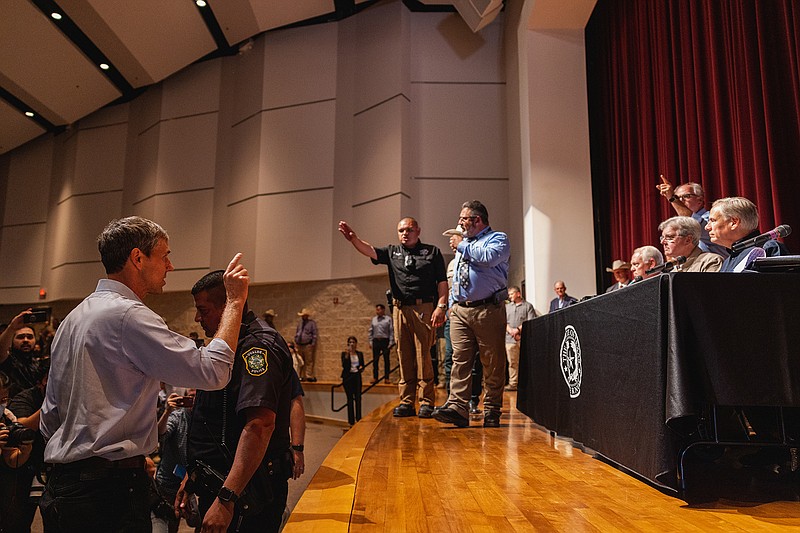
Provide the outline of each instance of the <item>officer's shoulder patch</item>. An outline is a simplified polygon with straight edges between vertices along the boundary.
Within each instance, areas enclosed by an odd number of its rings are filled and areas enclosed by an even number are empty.
[[[247,370],[250,375],[257,376],[263,375],[268,369],[267,352],[264,348],[252,347],[242,354],[245,364]]]

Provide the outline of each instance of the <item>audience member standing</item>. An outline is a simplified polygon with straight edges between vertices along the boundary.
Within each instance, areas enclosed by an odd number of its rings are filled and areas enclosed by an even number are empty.
[[[450,246],[455,252],[456,263],[450,300],[450,332],[453,349],[450,395],[445,405],[436,409],[433,415],[436,420],[462,427],[469,426],[468,407],[472,385],[472,372],[474,360],[480,347],[479,356],[483,366],[484,380],[484,427],[498,427],[500,423],[505,377],[505,355],[504,342],[506,319],[504,303],[508,295],[507,284],[510,249],[506,233],[491,230],[487,208],[479,200],[463,203],[459,218],[464,236],[450,236]]]
[[[351,335],[347,340],[347,349],[341,353],[341,359],[342,369],[341,376],[347,400],[348,421],[351,426],[357,421],[361,419],[361,398],[362,382],[361,373],[365,365],[363,352],[357,350],[357,338]]]
[[[339,221],[339,230],[358,252],[372,260],[373,264],[387,264],[394,305],[394,317],[400,367],[400,404],[394,409],[393,416],[406,417],[416,415],[415,405],[419,394],[418,385],[421,391],[419,418],[431,418],[435,396],[430,348],[433,342],[435,329],[444,322],[447,305],[447,285],[444,261],[440,251],[437,247],[419,242],[420,228],[415,218],[405,217],[398,223],[397,230],[400,244],[377,248],[359,238],[350,226],[344,221]]]
[[[229,305],[209,346],[197,348],[193,340],[169,330],[163,319],[141,302],[146,295],[162,293],[171,265],[168,234],[157,223],[136,216],[110,222],[98,238],[98,246],[108,279],[100,279],[96,291],[81,302],[60,324],[52,345],[51,369],[39,427],[46,441],[44,460],[53,465],[39,506],[46,531],[149,531],[151,527],[148,498],[150,483],[144,473],[145,457],[157,447],[157,421],[154,415],[160,380],[178,385],[213,389],[224,386],[230,378],[231,369],[249,282],[247,270],[240,264],[241,254],[234,256],[224,276]]]
[[[311,317],[311,311],[304,307],[298,314],[300,321],[297,326],[294,340],[297,348],[303,360],[303,372],[300,377],[306,381],[311,382],[316,382],[317,380],[314,373],[315,353],[318,337],[318,331],[316,322]]]
[[[263,313],[262,317],[265,322],[274,329],[276,329],[275,327],[274,320],[277,316],[276,312],[272,309],[268,309]]]
[[[507,359],[509,367],[509,382],[506,390],[513,391],[517,390],[518,380],[520,349],[520,342],[523,323],[536,317],[536,312],[532,305],[523,299],[521,293],[520,288],[516,286],[511,286],[508,290],[508,296],[510,301],[506,306],[506,336],[505,338]]]
[[[32,326],[25,323],[26,317],[31,315],[32,310],[28,309],[14,317],[4,332],[0,336],[0,371],[4,372],[11,381],[9,395],[12,399],[20,391],[33,387],[36,383],[35,377],[37,373],[38,363],[35,357],[36,334]]]
[[[550,313],[577,303],[577,299],[567,294],[567,288],[563,280],[557,280],[554,285],[554,291],[557,297],[551,300],[549,308]]]
[[[372,318],[368,333],[369,343],[373,353],[373,383],[379,381],[379,370],[381,355],[384,363],[384,372],[383,377],[387,383],[389,382],[390,364],[390,347],[395,344],[393,320],[385,314],[385,306],[382,304],[376,304],[376,315]]]

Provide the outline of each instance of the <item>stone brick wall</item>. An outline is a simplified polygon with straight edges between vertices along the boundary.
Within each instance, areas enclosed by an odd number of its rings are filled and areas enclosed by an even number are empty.
[[[277,314],[275,321],[276,328],[287,339],[292,339],[299,320],[297,314],[303,307],[311,309],[318,326],[320,336],[316,356],[316,376],[321,381],[339,381],[341,368],[340,353],[345,349],[347,336],[354,335],[359,339],[359,348],[368,360],[372,357],[368,344],[368,327],[377,303],[386,303],[385,292],[389,287],[387,274],[372,277],[251,286],[248,299],[250,308],[260,316],[266,309],[273,308]],[[155,312],[162,316],[171,329],[184,334],[195,331],[204,336],[202,329],[194,320],[195,312],[191,295],[188,291],[181,291],[149,296],[145,301]],[[0,322],[7,322],[21,310],[41,303],[0,306]],[[63,318],[80,300],[47,302],[51,306],[55,317]],[[392,368],[398,363],[393,350]]]

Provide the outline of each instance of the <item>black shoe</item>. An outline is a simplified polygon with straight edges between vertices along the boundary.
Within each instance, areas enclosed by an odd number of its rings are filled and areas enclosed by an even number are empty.
[[[478,401],[472,400],[469,403],[469,413],[472,415],[478,415],[482,412],[480,408],[478,406]]]
[[[469,426],[469,419],[463,416],[453,409],[445,406],[434,409],[432,417],[438,421],[444,423],[451,423],[461,428]]]
[[[317,382],[317,378],[313,377],[309,377],[311,378],[306,378],[306,381],[309,382]]]
[[[399,404],[393,411],[393,417],[411,417],[416,415],[415,409],[412,404]]]
[[[432,406],[428,404],[421,404],[419,410],[418,417],[421,418],[432,418],[432,415],[434,410]]]
[[[483,422],[484,427],[500,427],[500,421],[501,413],[498,411],[494,411],[486,410],[484,416],[484,424]]]

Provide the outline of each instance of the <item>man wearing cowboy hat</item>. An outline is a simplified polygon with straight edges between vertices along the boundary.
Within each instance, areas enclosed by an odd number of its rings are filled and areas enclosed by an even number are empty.
[[[616,282],[606,289],[605,293],[609,293],[613,291],[621,289],[627,286],[631,280],[631,265],[628,263],[621,260],[614,260],[611,268],[606,268],[606,271],[612,273]]]
[[[308,308],[303,308],[298,314],[301,318],[296,330],[295,337],[295,343],[299,352],[303,359],[304,363],[302,370],[301,378],[309,382],[316,382],[317,380],[314,374],[314,359],[318,333],[316,322],[310,318],[311,312]]]
[[[277,315],[275,311],[273,311],[275,310],[270,308],[263,313],[262,317],[267,324],[274,329],[276,329],[274,324],[274,320]]]

